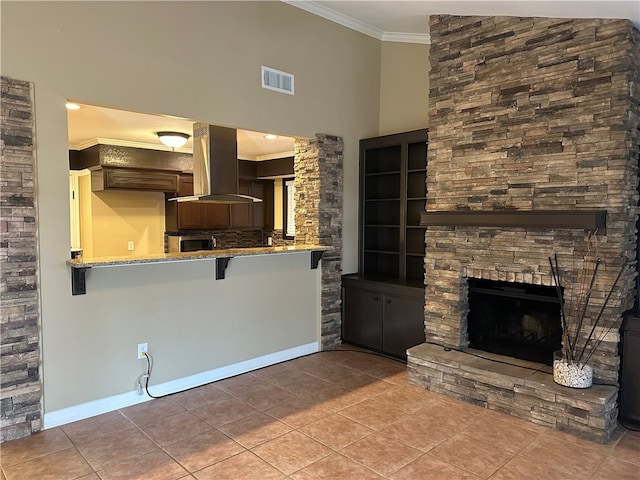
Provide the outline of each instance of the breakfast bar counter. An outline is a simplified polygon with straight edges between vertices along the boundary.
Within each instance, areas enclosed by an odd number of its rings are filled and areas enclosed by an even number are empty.
[[[241,257],[271,255],[306,252],[310,252],[310,269],[316,269],[323,254],[333,247],[306,244],[306,245],[259,247],[219,249],[192,252],[151,254],[139,256],[112,256],[85,258],[81,257],[69,260],[66,263],[71,267],[72,295],[86,294],[86,271],[92,268],[113,267],[129,265],[159,263],[182,262],[208,260],[214,260],[216,264],[216,280],[224,279],[226,269],[231,259],[235,257]]]

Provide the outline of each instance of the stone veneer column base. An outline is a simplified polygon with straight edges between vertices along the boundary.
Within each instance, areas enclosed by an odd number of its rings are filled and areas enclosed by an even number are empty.
[[[604,443],[609,441],[617,425],[617,402],[618,388],[611,386],[595,385],[587,389],[574,389],[558,385],[553,380],[549,366],[478,351],[484,357],[502,361],[509,361],[509,365],[484,359],[456,350],[445,351],[443,347],[425,343],[412,348],[408,352],[408,367],[409,383],[480,406],[512,415],[542,425],[564,431],[589,440]],[[467,349],[471,354],[476,352],[471,349]]]

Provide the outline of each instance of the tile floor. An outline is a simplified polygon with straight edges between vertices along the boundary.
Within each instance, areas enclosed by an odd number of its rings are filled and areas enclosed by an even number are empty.
[[[31,437],[2,444],[0,454],[1,480],[140,479],[166,480],[317,479],[421,479],[564,480],[579,479],[606,480],[640,479],[640,433],[620,429],[609,445],[598,445],[566,434],[445,397],[408,385],[403,363],[358,352],[342,351],[311,355],[188,391],[45,431]]]

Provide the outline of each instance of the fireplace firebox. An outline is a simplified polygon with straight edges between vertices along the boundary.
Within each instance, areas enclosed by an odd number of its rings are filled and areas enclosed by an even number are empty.
[[[560,303],[555,287],[496,281],[471,278],[469,282],[469,308],[468,323],[469,347],[525,360],[552,365],[552,353],[561,348],[561,335]]]

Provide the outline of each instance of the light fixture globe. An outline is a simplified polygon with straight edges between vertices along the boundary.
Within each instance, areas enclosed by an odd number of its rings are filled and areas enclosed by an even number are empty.
[[[188,134],[180,132],[162,131],[156,133],[160,141],[165,145],[172,148],[179,148],[184,146],[190,137]]]

